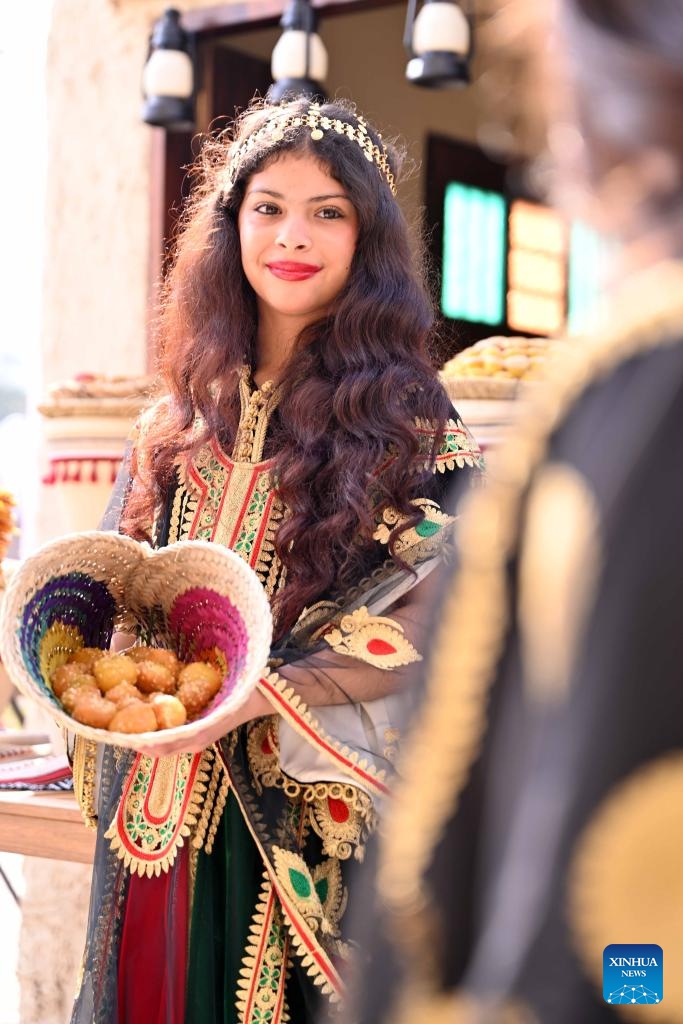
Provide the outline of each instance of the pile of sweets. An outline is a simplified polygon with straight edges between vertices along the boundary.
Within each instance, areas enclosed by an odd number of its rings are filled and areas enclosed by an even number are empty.
[[[183,664],[172,651],[156,647],[135,646],[122,653],[113,653],[94,647],[83,647],[70,654],[66,662],[53,671],[50,680],[53,691],[67,713],[78,722],[93,727],[121,733],[133,734],[177,727],[197,717],[220,690],[223,675],[213,664],[197,661]]]
[[[520,385],[537,380],[543,376],[549,360],[555,358],[566,349],[566,342],[541,337],[495,336],[477,342],[459,353],[443,366],[441,373],[442,379],[451,397],[474,398],[515,397]]]
[[[119,399],[148,394],[154,382],[154,378],[150,376],[107,376],[88,373],[81,373],[76,375],[72,379],[51,385],[49,389],[49,395],[53,400],[80,398],[108,398]]]
[[[149,375],[135,376],[109,376],[86,373],[81,373],[68,380],[53,384],[49,388],[47,401],[39,406],[39,410],[44,416],[53,417],[80,415],[135,415],[148,401],[153,389],[155,377]]]

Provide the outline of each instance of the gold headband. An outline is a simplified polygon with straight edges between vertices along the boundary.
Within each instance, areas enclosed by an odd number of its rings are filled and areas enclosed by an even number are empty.
[[[395,181],[386,150],[379,135],[380,146],[373,143],[363,117],[357,117],[357,126],[338,119],[332,119],[321,114],[320,105],[313,102],[305,114],[283,116],[277,113],[245,139],[234,154],[230,163],[228,174],[230,182],[234,182],[240,163],[257,142],[269,137],[271,141],[276,142],[283,140],[287,131],[293,128],[307,127],[311,129],[311,139],[315,141],[322,139],[325,131],[334,131],[358,144],[369,162],[374,162],[382,173],[393,196],[397,195]]]

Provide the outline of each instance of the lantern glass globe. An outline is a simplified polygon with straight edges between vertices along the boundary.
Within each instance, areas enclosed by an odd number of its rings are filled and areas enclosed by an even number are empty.
[[[273,50],[271,58],[271,73],[274,81],[309,78],[316,82],[322,82],[327,78],[328,64],[328,55],[321,38],[317,33],[312,33],[309,38],[310,45],[308,73],[306,69],[306,56],[307,34],[304,30],[288,29],[279,38]]]
[[[185,99],[192,96],[193,88],[193,68],[191,59],[188,54],[180,50],[164,49],[159,49],[152,52],[144,68],[142,85],[144,94],[148,96],[167,96]]]
[[[415,20],[412,37],[412,50],[418,56],[433,52],[452,52],[462,56],[469,52],[470,44],[470,27],[466,17],[461,8],[456,3],[431,0],[422,6]]]

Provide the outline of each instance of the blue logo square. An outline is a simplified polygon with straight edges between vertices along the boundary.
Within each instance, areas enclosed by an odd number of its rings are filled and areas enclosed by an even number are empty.
[[[603,954],[603,997],[606,1002],[612,1004],[633,1004],[644,1005],[661,1003],[663,996],[663,952],[661,946],[654,944],[612,944],[605,947]]]

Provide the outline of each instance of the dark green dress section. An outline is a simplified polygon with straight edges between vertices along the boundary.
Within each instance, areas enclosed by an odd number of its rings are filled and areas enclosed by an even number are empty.
[[[236,800],[231,792],[227,801],[211,854],[199,851],[197,863],[190,936],[185,1024],[238,1024],[236,1001],[239,977],[250,926],[263,876],[263,865]],[[302,986],[298,966],[294,964],[287,982],[287,1002],[291,1020],[297,1024],[307,1024],[317,1019],[319,1000],[309,983]]]
[[[263,872],[262,862],[232,792],[228,798],[211,853],[207,855],[204,850],[199,851],[196,868],[196,880],[192,912],[185,1024],[237,1024],[238,1016],[235,1001],[239,973]]]

